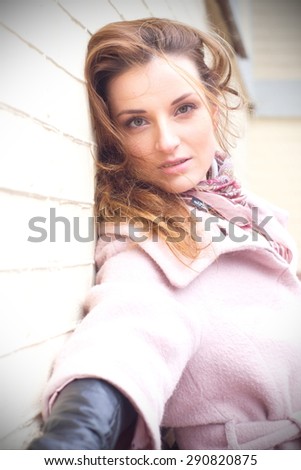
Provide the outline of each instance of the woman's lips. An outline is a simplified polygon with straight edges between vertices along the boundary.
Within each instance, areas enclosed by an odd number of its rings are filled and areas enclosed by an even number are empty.
[[[161,164],[160,168],[165,174],[169,174],[180,173],[186,170],[191,158],[183,158],[172,161],[168,161],[162,165]]]

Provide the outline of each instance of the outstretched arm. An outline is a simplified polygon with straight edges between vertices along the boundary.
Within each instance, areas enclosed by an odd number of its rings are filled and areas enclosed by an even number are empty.
[[[128,400],[114,387],[103,380],[91,378],[72,380],[59,394],[45,423],[42,436],[32,441],[29,446],[29,450],[51,449],[56,450],[85,450],[114,449],[121,434],[135,422],[137,414]]]

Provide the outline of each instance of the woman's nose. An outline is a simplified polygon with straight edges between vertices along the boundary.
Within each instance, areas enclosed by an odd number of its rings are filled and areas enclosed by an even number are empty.
[[[180,139],[173,126],[165,124],[158,126],[155,146],[156,150],[165,153],[169,154],[173,152],[177,148],[180,143]]]

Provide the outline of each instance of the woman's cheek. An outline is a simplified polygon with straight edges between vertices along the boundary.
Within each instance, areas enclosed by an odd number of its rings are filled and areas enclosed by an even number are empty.
[[[130,137],[127,142],[126,145],[126,147],[130,154],[135,155],[139,158],[142,154],[143,150],[143,144],[141,138],[140,139],[137,135],[136,137]]]

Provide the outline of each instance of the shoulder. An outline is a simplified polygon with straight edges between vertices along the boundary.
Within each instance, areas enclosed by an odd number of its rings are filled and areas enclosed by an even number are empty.
[[[257,207],[263,212],[270,215],[274,216],[281,225],[286,228],[288,221],[289,216],[288,211],[251,192],[247,192],[247,199],[250,205]]]
[[[291,266],[295,271],[297,268],[297,264],[298,251],[296,243],[288,229],[289,212],[285,209],[278,206],[268,201],[263,198],[251,193],[247,195],[249,205],[258,210],[258,212],[253,214],[259,223],[265,219],[270,219],[266,226],[266,230],[271,238],[277,242],[279,242],[289,250],[291,254]]]

